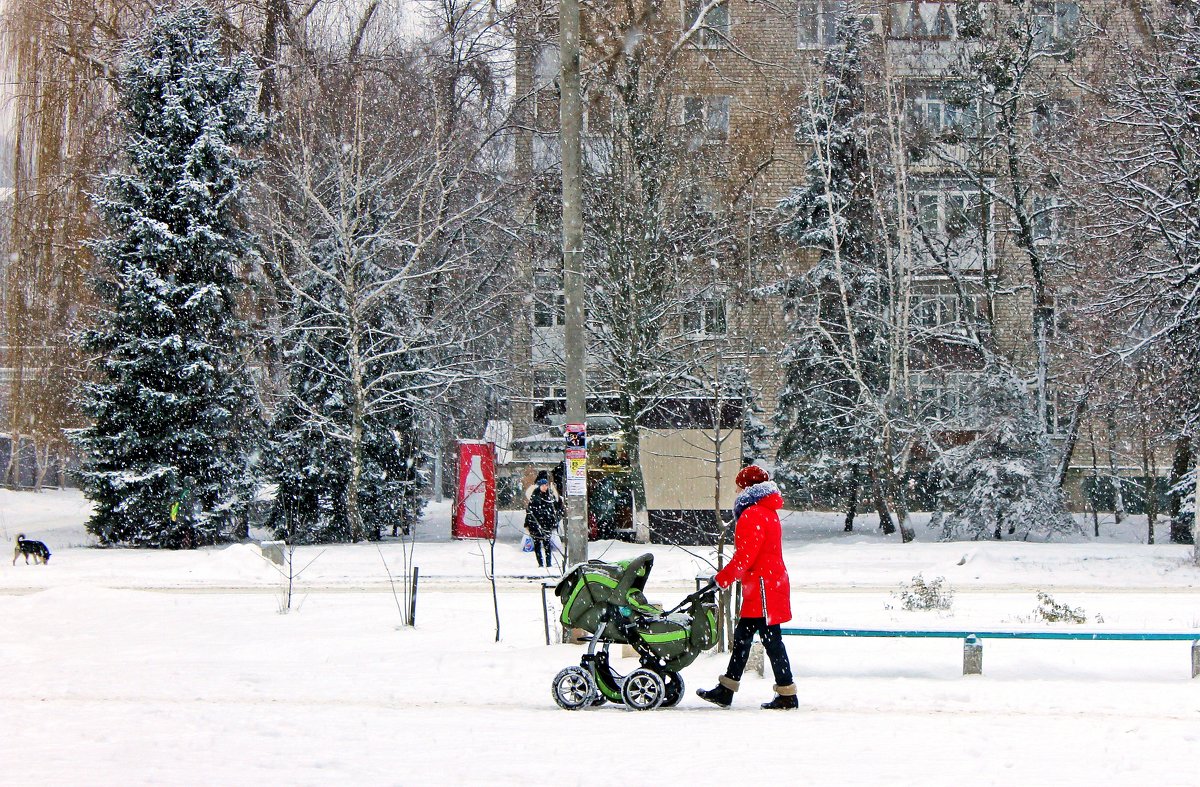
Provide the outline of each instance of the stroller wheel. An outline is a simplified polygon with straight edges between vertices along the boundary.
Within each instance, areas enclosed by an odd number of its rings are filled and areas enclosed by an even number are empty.
[[[590,673],[584,668],[577,666],[563,668],[555,677],[552,686],[552,694],[557,704],[562,708],[568,710],[578,710],[592,705],[598,693],[595,683]]]
[[[662,675],[665,687],[665,694],[662,707],[672,707],[678,704],[684,695],[685,691],[685,684],[680,673],[668,671]]]
[[[630,673],[626,678],[621,688],[622,699],[629,709],[641,711],[655,709],[663,703],[666,693],[666,689],[663,680],[657,673],[645,668],[639,668]]]

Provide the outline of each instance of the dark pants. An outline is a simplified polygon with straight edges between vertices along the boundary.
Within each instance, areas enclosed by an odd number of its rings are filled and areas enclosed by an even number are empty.
[[[748,618],[742,617],[735,628],[729,664],[725,675],[735,681],[740,680],[748,659],[754,635],[758,634],[773,670],[776,686],[786,686],[794,683],[788,657],[783,641],[779,625],[766,625],[766,618]]]
[[[534,553],[539,566],[553,567],[553,557],[554,551],[550,541],[551,536],[547,535],[542,537],[536,536],[532,536]],[[543,552],[545,556],[543,561]]]

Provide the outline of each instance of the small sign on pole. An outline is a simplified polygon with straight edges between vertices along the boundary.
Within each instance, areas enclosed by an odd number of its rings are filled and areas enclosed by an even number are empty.
[[[567,496],[586,496],[587,464],[586,431],[586,424],[577,424],[565,425],[566,462],[565,483]]]

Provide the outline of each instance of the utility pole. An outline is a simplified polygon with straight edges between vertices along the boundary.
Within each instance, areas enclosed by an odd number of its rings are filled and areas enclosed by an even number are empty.
[[[581,186],[581,132],[582,118],[579,71],[579,40],[580,18],[578,0],[560,0],[560,143],[562,166],[563,267],[565,304],[564,347],[568,424],[586,424],[586,366],[584,312],[582,191]],[[586,477],[581,486],[572,482],[568,462],[566,486],[566,558],[568,566],[586,561],[588,556]]]

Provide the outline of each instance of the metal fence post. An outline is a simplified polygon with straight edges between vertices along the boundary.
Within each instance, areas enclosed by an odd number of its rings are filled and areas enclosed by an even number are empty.
[[[411,586],[410,606],[409,617],[409,625],[415,628],[415,616],[417,605],[417,596],[419,580],[419,568],[414,565],[413,570]]]
[[[546,592],[550,585],[548,581],[543,581],[541,585],[541,590],[545,631],[545,641],[547,646],[551,645],[550,633],[549,614],[549,610]]]
[[[1193,641],[1191,652],[1191,658],[1192,670],[1191,674],[1192,678],[1197,678],[1200,674],[1200,640]]]

